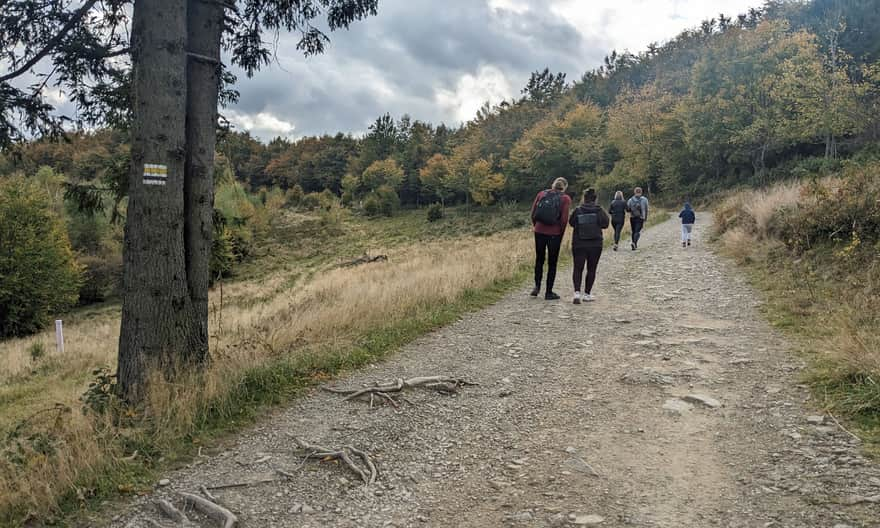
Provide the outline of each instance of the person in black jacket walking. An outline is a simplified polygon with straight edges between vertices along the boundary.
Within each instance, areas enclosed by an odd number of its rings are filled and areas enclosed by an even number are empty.
[[[574,262],[573,280],[574,286],[573,304],[581,304],[581,300],[588,302],[595,300],[591,292],[596,278],[596,272],[603,246],[603,237],[602,230],[608,227],[610,222],[608,214],[596,203],[596,191],[589,187],[583,194],[583,203],[573,211],[569,219],[569,225],[573,227],[572,244],[572,251]],[[583,298],[580,293],[585,264],[587,269],[586,283]]]
[[[624,227],[627,209],[627,203],[624,197],[623,192],[618,190],[615,194],[614,199],[611,203],[609,208],[609,212],[611,219],[611,225],[614,231],[614,243],[612,249],[617,252],[623,226]]]

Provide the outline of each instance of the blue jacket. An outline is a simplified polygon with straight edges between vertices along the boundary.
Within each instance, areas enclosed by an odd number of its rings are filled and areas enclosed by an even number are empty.
[[[696,219],[694,211],[689,203],[685,203],[684,208],[680,213],[679,216],[682,220],[682,224],[694,224]]]

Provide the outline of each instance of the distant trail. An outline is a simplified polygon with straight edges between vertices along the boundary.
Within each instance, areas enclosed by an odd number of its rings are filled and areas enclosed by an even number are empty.
[[[171,484],[133,504],[109,526],[144,527],[161,518],[151,503],[160,496],[181,505],[176,491],[199,491],[199,487],[275,479],[282,468],[290,478],[211,492],[247,527],[527,526],[746,527],[880,527],[880,468],[861,457],[856,442],[829,420],[811,419],[817,412],[806,406],[807,390],[797,384],[802,363],[789,350],[784,337],[769,327],[757,310],[756,297],[735,268],[708,250],[704,224],[699,226],[694,248],[680,248],[676,220],[646,231],[639,251],[604,252],[595,291],[599,301],[578,306],[570,304],[569,270],[560,270],[557,290],[564,300],[548,303],[517,291],[492,307],[416,341],[385,362],[333,383],[350,388],[375,381],[443,374],[479,383],[450,396],[427,390],[408,389],[399,407],[346,400],[318,389],[249,430],[226,449],[167,476]],[[302,461],[292,437],[335,448],[347,445],[370,453],[379,471],[379,482],[366,489],[343,463]],[[690,395],[704,395],[723,405],[719,408],[683,401]]]

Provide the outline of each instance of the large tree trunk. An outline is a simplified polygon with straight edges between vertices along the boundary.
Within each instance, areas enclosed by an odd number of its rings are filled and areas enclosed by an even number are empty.
[[[190,54],[187,72],[187,88],[186,129],[187,152],[185,172],[184,197],[185,216],[184,233],[187,278],[193,314],[196,320],[198,337],[195,349],[189,351],[190,359],[203,364],[208,358],[208,290],[210,275],[209,269],[213,230],[213,176],[217,123],[217,108],[219,85],[220,51],[223,17],[223,8],[219,2],[207,2],[203,0],[188,0],[188,50]]]
[[[185,217],[184,190],[186,92],[187,88],[186,71],[187,3],[174,0],[137,0],[134,4],[132,29],[133,93],[132,163],[129,184],[129,202],[125,227],[123,301],[118,361],[119,388],[122,396],[132,403],[143,402],[151,369],[158,368],[173,376],[174,369],[188,360],[193,351],[199,356],[203,346],[204,336],[190,300],[184,237]],[[161,177],[167,170],[167,180]]]

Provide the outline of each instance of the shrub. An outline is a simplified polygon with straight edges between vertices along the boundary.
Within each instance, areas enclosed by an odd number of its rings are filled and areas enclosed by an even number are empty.
[[[393,188],[387,185],[382,185],[374,192],[378,199],[380,208],[379,210],[381,214],[388,217],[393,216],[394,212],[398,209],[400,203],[398,194]]]
[[[299,184],[295,184],[287,190],[285,195],[286,201],[286,205],[290,207],[296,207],[300,205],[302,201],[304,196],[304,192],[302,188]]]
[[[314,210],[321,207],[321,193],[309,193],[304,195],[300,203],[300,207],[304,209],[309,211]]]
[[[31,344],[28,348],[28,352],[32,362],[36,363],[46,355],[46,347],[42,342],[38,341]]]
[[[363,209],[366,214],[370,216],[379,216],[381,213],[381,205],[379,197],[376,193],[371,193],[367,195],[363,202]]]
[[[52,211],[49,197],[45,190],[20,178],[0,181],[0,335],[9,336],[33,333],[48,323],[53,315],[69,308],[76,303],[82,279],[81,271],[74,258],[70,243],[59,218]]]
[[[429,206],[427,210],[427,220],[430,222],[434,222],[439,220],[443,218],[444,214],[444,210],[442,205],[438,203],[434,203]]]
[[[79,292],[79,304],[86,304],[103,301],[119,293],[121,285],[123,264],[121,254],[117,253],[95,256],[87,255],[78,258],[78,262],[83,268],[83,282]]]

